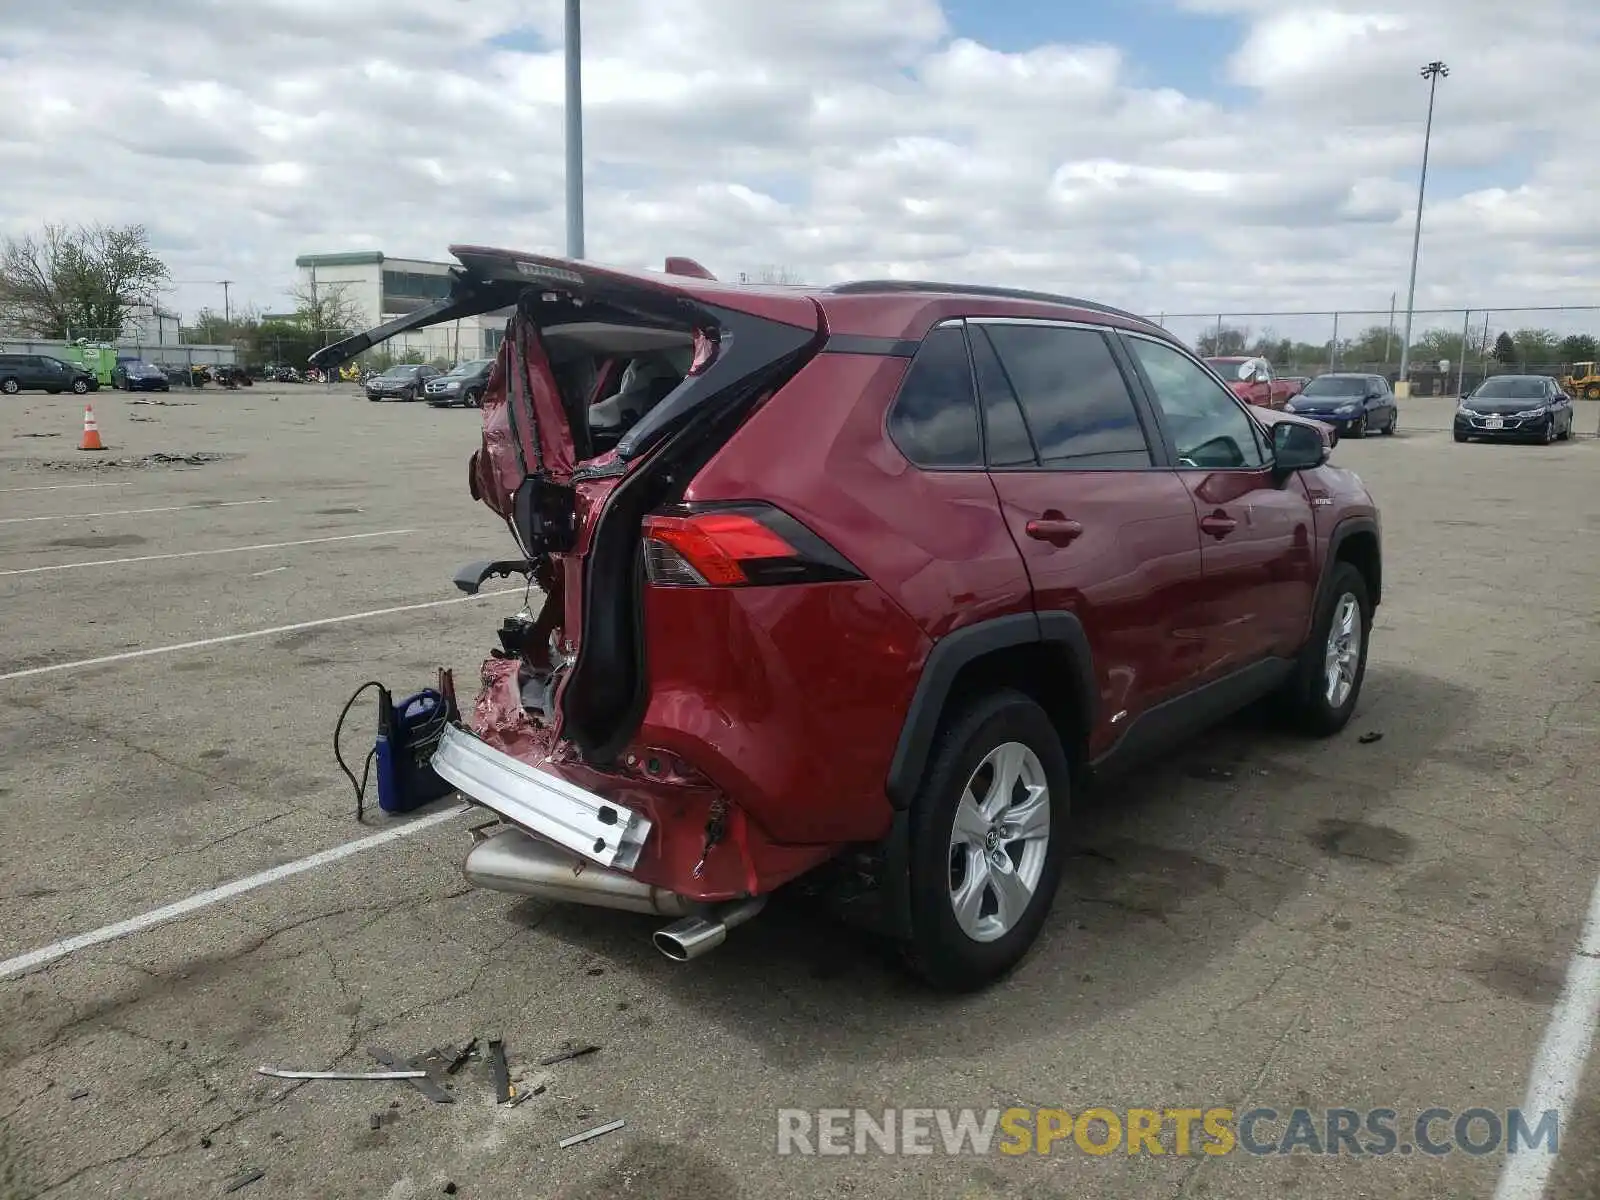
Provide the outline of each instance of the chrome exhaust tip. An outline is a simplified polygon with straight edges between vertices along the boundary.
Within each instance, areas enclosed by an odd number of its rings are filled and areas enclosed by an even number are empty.
[[[704,955],[725,943],[729,931],[758,915],[766,905],[767,896],[758,896],[746,900],[729,902],[704,915],[688,916],[655,932],[653,941],[657,949],[673,961],[686,962]]]

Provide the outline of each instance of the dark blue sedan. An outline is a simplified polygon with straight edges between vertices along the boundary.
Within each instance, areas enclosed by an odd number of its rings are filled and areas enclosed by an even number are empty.
[[[1312,379],[1301,393],[1291,398],[1285,407],[1287,411],[1312,418],[1332,426],[1343,436],[1361,437],[1370,431],[1392,436],[1397,426],[1398,405],[1388,382],[1383,376],[1351,373],[1330,373]]]

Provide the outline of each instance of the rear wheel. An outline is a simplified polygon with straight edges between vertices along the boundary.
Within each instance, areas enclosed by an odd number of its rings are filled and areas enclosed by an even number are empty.
[[[1349,562],[1333,564],[1333,573],[1308,642],[1303,648],[1293,675],[1285,686],[1284,697],[1296,724],[1304,731],[1315,736],[1329,736],[1343,729],[1353,714],[1364,678],[1372,616],[1369,592],[1361,572]]]
[[[1030,697],[1007,689],[985,697],[958,714],[943,730],[911,815],[911,940],[905,951],[911,967],[936,989],[973,991],[1004,975],[1022,959],[1041,930],[1054,898],[1063,861],[1070,786],[1068,759],[1050,718]]]

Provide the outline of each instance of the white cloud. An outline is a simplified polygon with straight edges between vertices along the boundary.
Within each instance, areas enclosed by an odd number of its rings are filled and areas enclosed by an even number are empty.
[[[1383,306],[1405,282],[1426,89],[1416,70],[1433,57],[1452,65],[1440,89],[1419,301],[1435,305],[1600,301],[1600,157],[1600,93],[1584,85],[1600,55],[1600,6],[1579,0],[1172,0],[1172,4],[1241,21],[1227,93],[1198,97],[1162,80],[1159,64],[1187,47],[1041,44],[1012,54],[984,44],[975,29],[952,30],[936,0],[606,0],[585,6],[588,251],[602,261],[657,266],[667,254],[689,254],[725,275],[777,263],[817,281],[862,276],[965,279],[1067,289],[1152,312]],[[13,6],[0,29],[0,232],[25,232],[48,220],[144,221],[182,282],[173,299],[187,310],[221,301],[209,279],[239,279],[233,296],[279,309],[298,253],[360,247],[438,258],[453,240],[557,250],[563,241],[561,0],[57,0],[49,6]],[[94,29],[92,44],[60,35],[63,28]]]

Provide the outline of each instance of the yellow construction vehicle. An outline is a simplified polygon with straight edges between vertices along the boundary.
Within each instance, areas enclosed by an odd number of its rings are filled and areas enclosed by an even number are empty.
[[[1600,400],[1600,364],[1593,362],[1573,363],[1571,373],[1561,378],[1560,383],[1570,395],[1590,400]]]

